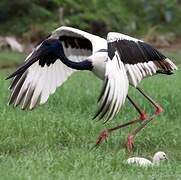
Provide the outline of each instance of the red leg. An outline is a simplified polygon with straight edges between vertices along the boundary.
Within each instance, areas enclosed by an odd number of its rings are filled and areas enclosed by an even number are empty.
[[[134,119],[133,120],[123,124],[117,126],[112,128],[106,129],[102,131],[97,139],[96,144],[95,146],[97,147],[98,146],[107,139],[110,133],[118,129],[120,129],[136,123],[139,122],[140,122],[146,119],[147,117],[146,113],[142,110],[141,109],[132,99],[132,98],[127,95],[127,97],[131,103],[135,107],[138,112],[139,112],[140,116]]]
[[[97,139],[95,146],[97,147],[98,146],[103,142],[106,140],[107,140],[109,133],[109,129],[106,129],[102,131]]]
[[[155,113],[157,115],[161,115],[159,114],[165,110],[159,105],[157,105]]]
[[[95,146],[99,146],[100,144],[106,140],[107,140],[108,137],[110,133],[118,129],[126,127],[132,124],[134,124],[138,122],[143,121],[139,118],[138,118],[136,119],[135,119],[127,123],[119,125],[113,128],[103,130],[100,134],[96,141],[96,142]]]
[[[153,114],[153,115],[149,117],[145,120],[144,120],[140,126],[134,130],[128,135],[127,142],[127,148],[128,152],[131,152],[134,146],[134,139],[138,132],[140,131],[145,127],[146,127],[147,124],[151,121],[157,116],[159,116],[157,114]]]
[[[154,100],[144,92],[141,88],[137,87],[138,90],[151,104],[156,108],[155,113],[157,115],[159,115],[162,111],[163,113],[163,108],[156,102],[154,101],[156,100]]]
[[[129,134],[127,140],[127,148],[128,152],[131,152],[134,147],[134,136],[131,134]]]
[[[137,133],[143,129],[149,122],[159,115],[160,115],[161,112],[163,112],[163,108],[149,96],[145,94],[147,93],[143,92],[143,90],[137,87],[138,91],[147,99],[148,99],[148,100],[156,109],[156,110],[153,115],[149,116],[151,117],[146,118],[144,122],[142,122],[142,124],[128,135],[127,144],[127,148],[128,152],[131,152],[134,146],[134,139]]]
[[[142,124],[136,129],[131,133],[128,135],[127,144],[127,148],[128,152],[131,152],[134,146],[134,139],[137,133],[142,129],[152,120],[162,112],[163,112],[163,108],[150,97],[143,92],[144,91],[139,88],[137,88],[142,95],[151,102],[151,103],[156,109],[156,110],[152,116],[147,116],[145,112],[141,110],[141,108],[134,102],[130,96],[127,96],[127,97],[131,103],[139,113],[140,115],[139,117],[127,123],[123,124],[120,125],[113,128],[107,129],[102,132],[97,140],[96,145],[97,146],[101,144],[102,142],[108,138],[108,136],[111,132],[121,128],[126,127],[129,125],[134,124],[138,122],[142,122]]]

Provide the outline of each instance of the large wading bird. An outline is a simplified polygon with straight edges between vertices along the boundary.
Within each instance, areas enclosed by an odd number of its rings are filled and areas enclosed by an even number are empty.
[[[26,59],[24,63],[12,74],[6,79],[13,78],[12,82],[9,88],[11,92],[9,100],[9,105],[17,106],[20,105],[24,109],[32,109],[39,104],[43,104],[48,100],[49,96],[55,92],[56,88],[62,85],[75,70],[86,70],[91,71],[99,78],[103,81],[103,87],[98,100],[99,108],[94,118],[102,119],[106,122],[111,119],[117,114],[127,98],[139,113],[139,117],[133,120],[110,129],[103,130],[97,140],[96,145],[101,144],[108,136],[111,132],[134,123],[141,122],[140,126],[128,135],[127,148],[130,152],[133,147],[134,138],[139,131],[143,128],[155,117],[160,114],[163,110],[160,105],[145,93],[142,89],[137,86],[140,81],[144,78],[159,73],[171,75],[177,68],[172,61],[150,45],[141,40],[136,39],[123,34],[112,32],[108,33],[107,40],[83,31],[73,28],[63,26],[52,32],[50,36],[40,43]],[[128,90],[129,84],[135,87],[156,109],[153,115],[147,116],[146,114],[140,107],[128,94]]]

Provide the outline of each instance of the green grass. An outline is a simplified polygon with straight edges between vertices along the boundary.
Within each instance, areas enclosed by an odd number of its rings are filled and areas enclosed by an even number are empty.
[[[99,149],[91,150],[100,131],[106,127],[111,127],[117,124],[125,122],[137,116],[131,105],[127,102],[120,113],[108,124],[104,125],[100,122],[92,121],[91,119],[97,107],[96,101],[100,91],[101,86],[101,82],[95,78],[92,74],[84,72],[75,73],[69,80],[50,97],[48,103],[32,111],[23,111],[18,108],[7,107],[8,89],[9,82],[4,80],[11,70],[0,70],[0,130],[0,179],[45,179],[73,179],[77,180],[82,179],[95,179],[100,180],[104,179],[141,180],[160,180],[181,179],[181,133],[180,129],[181,115],[180,108],[181,110],[181,80],[180,82],[181,71],[177,71],[175,75],[169,76],[161,75],[146,79],[140,85],[159,102],[160,102],[166,111],[161,115],[139,134],[135,140],[135,147],[133,155],[136,155],[149,157],[159,150],[164,150],[169,157],[168,163],[163,163],[158,167],[145,169],[137,167],[128,166],[124,161],[129,157],[124,147],[128,133],[134,128],[132,127],[120,130],[110,135],[108,142],[103,144]],[[147,111],[151,113],[152,109],[146,101],[131,87],[130,92],[134,97]],[[181,59],[181,54],[175,52],[170,55],[177,60],[177,64],[179,64],[179,56]],[[14,59],[14,55],[7,54],[8,59]],[[2,53],[0,53],[0,58],[2,57]]]
[[[4,52],[0,52],[0,65],[5,65],[3,64],[10,65],[14,65],[18,64],[23,61],[24,55],[25,54],[15,52],[3,51]]]

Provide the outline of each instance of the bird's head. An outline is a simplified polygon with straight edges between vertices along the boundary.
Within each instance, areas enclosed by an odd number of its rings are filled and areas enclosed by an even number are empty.
[[[153,162],[155,163],[159,163],[159,162],[164,160],[168,160],[167,156],[164,152],[160,151],[156,153],[155,154],[153,158]]]

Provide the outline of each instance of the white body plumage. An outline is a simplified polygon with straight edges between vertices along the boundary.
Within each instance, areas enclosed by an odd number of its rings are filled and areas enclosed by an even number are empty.
[[[161,162],[160,161],[166,160],[168,159],[165,153],[160,151],[160,152],[155,153],[154,157],[153,155],[153,160],[152,162],[149,160],[145,158],[139,157],[132,157],[127,159],[127,163],[130,164],[134,164],[138,166],[143,166],[145,167],[150,166],[157,165]]]
[[[105,76],[106,63],[105,62],[107,58],[107,52],[96,52],[95,54],[89,57],[91,60],[93,65],[93,69],[92,72],[99,78],[103,80]]]

